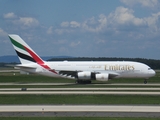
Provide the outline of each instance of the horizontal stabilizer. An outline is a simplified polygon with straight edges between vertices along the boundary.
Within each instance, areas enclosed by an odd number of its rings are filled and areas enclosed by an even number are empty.
[[[15,65],[14,68],[19,69],[36,69],[36,67],[27,66],[21,65]]]

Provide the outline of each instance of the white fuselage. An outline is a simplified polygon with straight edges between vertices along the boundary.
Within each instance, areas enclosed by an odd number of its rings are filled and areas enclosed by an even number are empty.
[[[108,74],[115,77],[112,78],[147,78],[151,77],[155,75],[155,71],[153,70],[148,66],[142,63],[136,62],[128,62],[124,61],[118,62],[120,61],[100,62],[102,61],[96,62],[91,61],[85,62],[71,62],[66,61],[62,62],[45,62],[45,64],[49,66],[52,70],[58,71],[69,71],[86,72],[86,73],[88,72],[104,74]],[[37,67],[37,69],[32,71],[31,70],[23,69],[24,71],[41,74],[43,75],[55,77],[59,77],[74,78],[74,77],[62,75],[60,74],[56,74],[45,69],[39,65],[35,63],[34,64],[26,65],[28,66]]]

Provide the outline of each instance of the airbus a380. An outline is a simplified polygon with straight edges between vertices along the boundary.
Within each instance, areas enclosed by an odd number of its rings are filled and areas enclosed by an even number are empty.
[[[14,48],[18,56],[21,63],[21,64],[16,65],[15,68],[17,68],[23,71],[30,73],[34,73],[48,76],[57,77],[71,78],[76,79],[76,83],[81,83],[85,81],[87,81],[91,84],[91,80],[104,81],[108,81],[109,79],[118,78],[145,78],[144,83],[147,83],[147,79],[155,75],[155,71],[145,64],[137,62],[121,61],[105,61],[103,62],[99,61],[95,62],[91,61],[82,62],[78,61],[71,62],[67,61],[61,62],[51,62],[42,60],[29,46],[19,35],[11,34],[10,33],[9,37]]]

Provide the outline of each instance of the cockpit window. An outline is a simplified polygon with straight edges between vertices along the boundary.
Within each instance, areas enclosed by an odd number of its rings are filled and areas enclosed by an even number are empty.
[[[148,70],[151,70],[151,68],[148,68]]]

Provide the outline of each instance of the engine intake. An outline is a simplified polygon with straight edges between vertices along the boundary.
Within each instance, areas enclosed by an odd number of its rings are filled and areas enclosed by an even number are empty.
[[[109,74],[103,74],[105,73],[100,74],[102,73],[98,74],[87,71],[85,72],[78,72],[77,74],[77,78],[80,80],[89,80],[93,79],[91,80],[104,81],[108,81],[109,78]]]
[[[91,78],[91,72],[79,72],[77,73],[78,79],[85,80],[90,80]]]
[[[97,81],[108,81],[109,77],[109,74],[96,74],[95,76]]]

